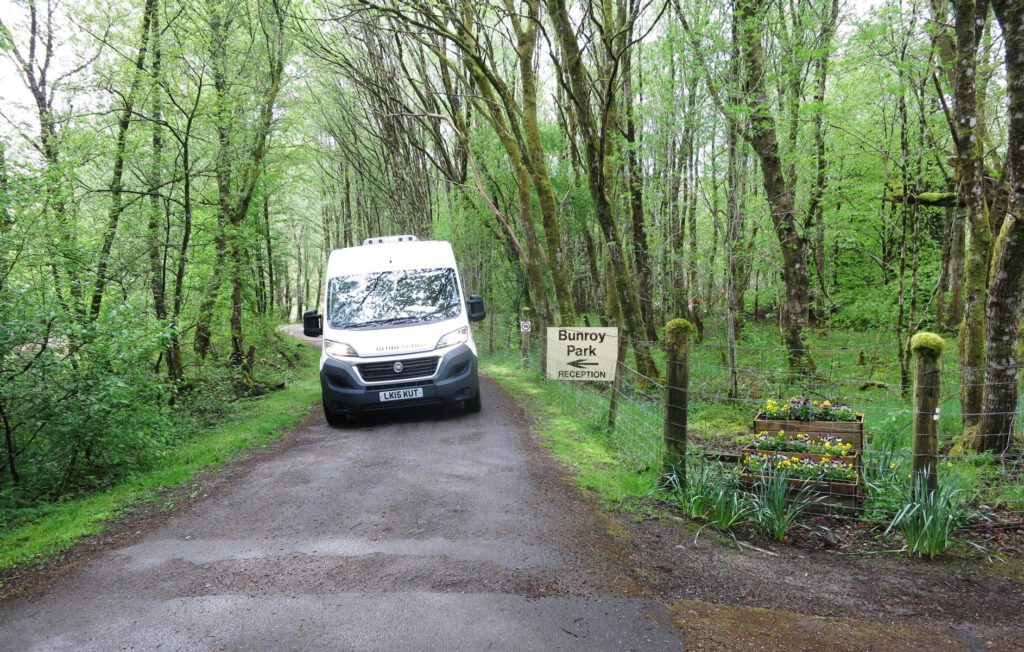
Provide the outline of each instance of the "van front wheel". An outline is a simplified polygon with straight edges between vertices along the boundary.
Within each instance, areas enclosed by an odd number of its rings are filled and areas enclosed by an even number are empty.
[[[323,406],[325,418],[328,424],[333,427],[337,427],[344,426],[347,421],[347,415],[333,411],[329,409],[325,400]]]
[[[482,404],[480,391],[479,388],[474,396],[464,401],[464,408],[467,413],[479,413],[482,408]]]

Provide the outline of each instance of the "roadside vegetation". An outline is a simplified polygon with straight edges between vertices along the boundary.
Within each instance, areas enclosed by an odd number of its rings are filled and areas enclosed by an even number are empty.
[[[40,563],[69,548],[83,537],[101,532],[113,518],[161,501],[166,492],[186,484],[205,469],[226,463],[249,450],[272,441],[307,415],[319,395],[319,380],[314,372],[319,354],[311,347],[284,340],[276,345],[291,359],[266,378],[273,379],[276,390],[266,394],[229,400],[207,391],[162,409],[160,437],[152,439],[149,447],[135,451],[134,457],[127,457],[119,469],[94,480],[94,484],[76,484],[56,500],[7,499],[0,509],[0,576],[18,566]],[[107,438],[116,437],[120,430],[106,433]]]
[[[901,549],[912,555],[932,558],[954,546],[959,554],[1024,557],[1024,536],[1018,517],[1024,510],[1020,464],[994,464],[992,456],[958,449],[959,406],[955,390],[944,395],[937,490],[914,486],[911,477],[911,403],[901,390],[897,361],[881,357],[872,332],[849,332],[837,328],[813,337],[820,350],[829,349],[831,358],[820,355],[818,376],[794,379],[785,372],[785,350],[769,345],[774,328],[748,323],[744,354],[758,360],[744,377],[742,397],[727,396],[728,370],[720,361],[721,343],[711,336],[693,347],[690,384],[689,441],[685,480],[661,476],[664,397],[656,379],[637,379],[630,362],[618,366],[622,385],[553,382],[541,378],[536,356],[525,366],[520,351],[509,351],[499,337],[498,351],[486,359],[483,370],[517,395],[529,396],[541,412],[539,430],[560,460],[574,471],[582,485],[594,490],[610,506],[644,513],[660,510],[678,511],[698,524],[742,538],[759,537],[816,547],[825,535],[841,546],[875,551]],[[827,405],[848,406],[864,416],[867,431],[860,469],[827,460],[830,454],[843,461],[852,450],[842,443],[809,441],[795,433],[773,437],[752,432],[753,416],[775,406],[798,394],[833,398]],[[862,499],[843,507],[799,480],[804,477],[853,483],[860,473]],[[779,449],[826,456],[824,465],[769,463]],[[607,420],[612,395],[619,395],[615,427]],[[956,383],[956,367],[945,370],[944,382]],[[766,456],[742,463],[744,450]]]

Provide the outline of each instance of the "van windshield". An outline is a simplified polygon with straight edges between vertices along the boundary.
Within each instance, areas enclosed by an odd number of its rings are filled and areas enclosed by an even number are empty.
[[[386,327],[401,324],[429,323],[453,318],[459,315],[462,309],[454,268],[435,268],[429,269],[387,271],[333,277],[329,280],[327,291],[327,314],[330,327],[342,329]]]

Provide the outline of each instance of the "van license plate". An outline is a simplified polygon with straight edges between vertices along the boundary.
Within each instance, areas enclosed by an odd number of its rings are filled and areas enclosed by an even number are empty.
[[[419,387],[415,388],[411,388],[379,392],[379,399],[381,402],[419,398],[423,398],[423,389]]]

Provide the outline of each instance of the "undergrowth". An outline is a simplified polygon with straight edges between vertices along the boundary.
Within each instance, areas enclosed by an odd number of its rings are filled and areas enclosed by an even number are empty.
[[[312,347],[289,343],[300,356],[295,372],[284,388],[262,396],[235,401],[226,406],[213,427],[206,426],[190,432],[148,467],[123,477],[120,482],[106,489],[28,508],[6,510],[0,533],[0,572],[28,563],[38,563],[70,547],[81,538],[101,531],[109,520],[141,503],[157,499],[162,491],[188,482],[201,470],[228,462],[241,452],[273,440],[309,413],[309,407],[319,400],[319,381],[315,372],[318,354]],[[188,426],[210,422],[211,415],[204,413],[194,421],[185,421]]]

